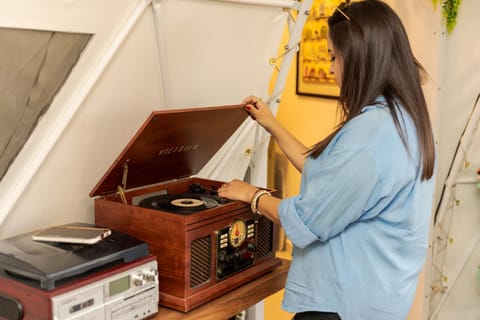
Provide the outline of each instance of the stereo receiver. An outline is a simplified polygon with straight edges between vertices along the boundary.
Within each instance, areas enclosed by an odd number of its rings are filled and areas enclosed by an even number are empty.
[[[92,320],[96,319],[119,320],[140,320],[151,316],[158,312],[158,270],[156,257],[148,252],[147,244],[126,234],[113,230],[110,236],[94,244],[70,244],[45,241],[39,242],[32,239],[33,232],[6,239],[0,241],[0,319],[15,320]]]
[[[112,270],[103,277],[89,284],[72,289],[64,293],[56,295],[51,297],[53,318],[56,320],[93,319],[118,320],[130,319],[134,320],[149,317],[158,312],[158,273],[156,260],[154,259],[132,267],[124,271]]]

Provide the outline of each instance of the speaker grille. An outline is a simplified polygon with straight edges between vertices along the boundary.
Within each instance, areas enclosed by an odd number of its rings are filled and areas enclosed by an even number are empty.
[[[273,249],[273,222],[263,216],[259,218],[258,224],[257,247],[257,251],[256,253],[258,259],[269,254]]]
[[[211,275],[211,239],[210,235],[197,239],[192,242],[191,251],[191,257],[190,280],[190,287],[194,288],[206,283],[209,282]]]

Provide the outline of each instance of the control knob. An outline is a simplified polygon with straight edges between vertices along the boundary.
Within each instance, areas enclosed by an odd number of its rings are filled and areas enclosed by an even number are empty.
[[[132,279],[134,286],[135,286],[139,287],[144,285],[145,283],[146,282],[142,273],[138,273],[134,275],[133,275]]]
[[[155,282],[157,281],[158,271],[157,269],[152,269],[150,268],[146,270],[145,271],[143,275],[143,279],[148,282]]]

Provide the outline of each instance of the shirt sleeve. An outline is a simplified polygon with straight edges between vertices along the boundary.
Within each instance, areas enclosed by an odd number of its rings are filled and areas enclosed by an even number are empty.
[[[337,235],[355,221],[364,220],[366,224],[368,219],[373,218],[375,213],[368,211],[383,197],[379,165],[373,152],[365,148],[340,145],[335,146],[329,154],[320,156],[315,159],[309,158],[305,165],[303,173],[300,194],[296,196],[282,200],[279,207],[279,214],[282,225],[287,235],[295,246],[303,248],[315,241],[325,241]]]

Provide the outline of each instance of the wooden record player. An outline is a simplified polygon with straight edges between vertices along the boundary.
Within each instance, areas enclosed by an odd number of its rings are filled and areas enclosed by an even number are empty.
[[[247,114],[240,105],[153,112],[89,195],[95,197],[95,224],[125,232],[148,243],[151,252],[157,256],[159,285],[159,303],[164,306],[186,312],[270,271],[281,263],[275,258],[274,225],[269,219],[252,213],[248,204],[238,201],[231,201],[218,197],[216,191],[223,182],[193,177],[228,139],[246,118]]]

